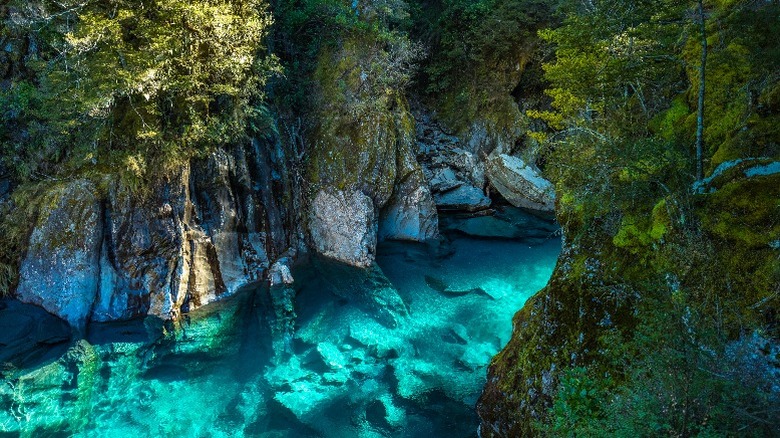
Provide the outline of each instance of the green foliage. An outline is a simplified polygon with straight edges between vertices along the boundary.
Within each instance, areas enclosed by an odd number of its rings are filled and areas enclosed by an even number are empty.
[[[365,192],[381,198],[389,195],[395,182],[395,160],[397,144],[410,144],[414,126],[410,116],[405,94],[416,72],[417,63],[424,54],[420,45],[412,41],[403,30],[409,17],[408,6],[405,2],[379,0],[353,3],[346,0],[314,0],[286,1],[278,2],[275,12],[280,20],[274,34],[275,46],[282,48],[279,53],[287,75],[285,81],[274,83],[273,94],[287,120],[297,118],[308,141],[302,154],[307,169],[310,188],[324,184],[345,188],[359,184]]]
[[[18,280],[19,266],[29,237],[41,209],[46,207],[42,204],[42,185],[36,184],[31,184],[16,189],[13,193],[10,200],[0,204],[0,235],[4,236],[0,241],[0,297],[9,296],[16,287]]]
[[[540,425],[545,432],[553,436],[595,436],[604,432],[602,421],[604,414],[603,406],[608,403],[608,394],[607,390],[611,385],[610,380],[594,378],[588,374],[588,369],[580,367],[576,367],[565,371],[560,381],[555,403],[552,409],[551,422],[546,425]]]
[[[46,199],[37,188],[71,178],[84,177],[100,180],[104,174],[118,175],[131,190],[140,190],[153,174],[220,147],[269,131],[268,112],[264,105],[264,85],[271,75],[279,71],[276,59],[265,52],[264,41],[272,21],[263,0],[175,0],[83,2],[42,0],[33,2],[13,0],[1,9],[10,11],[0,23],[2,44],[12,48],[9,69],[3,68],[0,89],[0,166],[8,170],[18,187],[0,215],[0,229],[5,237],[0,245],[0,294],[6,294],[15,287],[19,263],[40,205]]]
[[[409,17],[408,6],[403,0],[378,0],[354,3],[347,0],[281,0],[275,4],[274,11],[277,21],[273,40],[286,74],[284,80],[274,83],[274,95],[282,109],[295,113],[305,113],[313,108],[309,98],[313,88],[318,86],[314,72],[322,66],[322,53],[336,53],[344,44],[353,41],[360,41],[368,45],[374,57],[365,76],[375,84],[403,89],[409,83],[412,65],[422,54],[420,47],[412,42],[402,30]]]
[[[554,347],[564,349],[555,364],[563,369],[558,391],[541,431],[558,436],[701,436],[776,435],[780,427],[777,394],[771,391],[771,375],[753,373],[758,365],[745,362],[762,355],[750,336],[776,324],[780,270],[773,244],[780,236],[780,197],[776,175],[746,177],[741,166],[715,179],[712,194],[699,195],[691,193],[700,53],[693,2],[607,0],[583,8],[581,2],[565,2],[566,17],[562,26],[541,32],[542,38],[554,47],[556,58],[543,66],[552,108],[537,107],[528,113],[548,126],[532,134],[547,146],[547,171],[557,185],[559,217],[573,251],[558,275],[573,285],[563,289],[560,280],[549,289],[562,308],[536,324],[558,323]],[[705,154],[710,170],[725,160],[765,157],[764,163],[780,159],[777,119],[778,43],[764,37],[778,31],[780,11],[776,3],[706,2],[709,46],[705,123]],[[552,365],[523,363],[525,375],[537,376]],[[598,304],[606,300],[618,304],[605,319]],[[770,369],[769,358],[762,358],[762,370]],[[777,340],[775,328],[765,336]],[[567,340],[573,336],[583,340],[578,344]],[[526,384],[538,390],[540,382]],[[743,347],[742,357],[732,351]]]
[[[715,235],[729,241],[734,241],[751,248],[767,248],[774,240],[780,240],[780,178],[776,175],[755,177],[747,180],[739,179],[729,183],[709,196],[705,211],[702,215],[703,226]]]
[[[517,54],[527,50],[528,41],[534,39],[535,30],[547,20],[546,14],[550,13],[549,2],[537,0],[515,0],[504,2],[493,0],[468,1],[464,0],[448,0],[441,2],[439,8],[427,11],[427,16],[420,17],[419,22],[430,42],[435,45],[432,60],[427,68],[429,92],[449,92],[460,87],[466,76],[470,81],[477,80],[478,70],[495,67],[499,63],[516,61]]]
[[[594,370],[580,367],[568,369],[561,379],[549,422],[540,428],[551,436],[585,436],[604,435],[624,437],[641,436],[771,436],[778,431],[778,396],[773,390],[772,359],[757,351],[766,340],[757,334],[729,343],[718,331],[715,319],[708,315],[699,301],[678,290],[667,296],[657,293],[648,296],[643,305],[643,314],[648,315],[637,328],[631,350],[615,348],[615,344],[605,344],[605,350],[621,357],[624,365],[619,382],[608,374],[594,374]]]
[[[36,179],[81,171],[86,168],[145,168],[138,162],[161,164],[205,153],[214,147],[243,139],[252,121],[264,116],[262,109],[263,85],[276,67],[274,59],[263,53],[263,40],[272,21],[263,2],[252,0],[184,1],[153,1],[142,4],[127,0],[113,0],[109,2],[61,3],[44,1],[35,6],[14,5],[17,13],[5,24],[20,37],[38,40],[41,47],[25,61],[26,78],[17,78],[10,88],[0,93],[0,99],[4,104],[2,141],[4,162],[22,179]]]
[[[713,169],[722,162],[748,156],[755,157],[780,155],[780,133],[777,128],[780,117],[780,107],[770,98],[780,83],[777,67],[780,62],[780,46],[767,36],[780,33],[780,6],[776,2],[763,4],[757,11],[749,1],[740,0],[712,8],[710,24],[710,53],[707,72],[708,86],[705,137],[711,159],[710,168]],[[690,47],[684,52],[686,60],[699,55],[695,48]]]
[[[610,1],[602,2],[584,14],[569,14],[561,27],[540,32],[541,37],[556,48],[556,59],[544,65],[545,77],[551,85],[546,92],[552,99],[553,112],[537,112],[530,115],[546,120],[554,129],[571,131],[588,130],[609,138],[646,135],[648,121],[667,107],[670,95],[669,90],[679,86],[683,64],[674,56],[682,31],[681,20],[684,8],[677,2],[658,0],[645,2],[630,2]]]
[[[511,0],[507,1],[485,0],[445,0],[440,2],[420,2],[414,17],[413,34],[428,47],[429,57],[424,63],[419,83],[421,92],[451,129],[463,134],[476,120],[484,120],[493,131],[514,131],[522,121],[512,94],[521,82],[524,90],[533,90],[540,75],[535,72],[542,55],[539,50],[537,30],[554,20],[552,2],[541,0]],[[533,98],[528,91],[526,98]]]

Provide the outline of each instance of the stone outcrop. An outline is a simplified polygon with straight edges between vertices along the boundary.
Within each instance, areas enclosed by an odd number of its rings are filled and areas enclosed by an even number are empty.
[[[374,71],[385,51],[394,49],[379,45],[374,47],[362,40],[346,38],[338,50],[326,50],[319,56],[313,98],[318,102],[309,122],[316,127],[309,137],[309,181],[312,186],[308,226],[311,247],[319,253],[351,265],[365,267],[373,263],[376,241],[380,239],[423,241],[438,236],[436,209],[424,175],[414,153],[414,135],[415,123],[402,89],[391,90],[384,84],[375,82],[378,72]]]
[[[774,159],[745,159],[724,164],[694,190],[699,193],[683,195],[692,205],[678,211],[684,212],[673,226],[684,228],[693,216],[697,222],[697,238],[675,236],[664,231],[663,241],[642,244],[639,254],[629,252],[615,236],[614,225],[596,221],[570,205],[558,210],[559,222],[564,225],[564,245],[554,273],[548,285],[528,301],[514,317],[512,338],[491,362],[487,382],[477,407],[481,438],[543,435],[537,426],[550,420],[551,408],[560,390],[561,377],[572,368],[587,368],[589,376],[614,376],[623,371],[614,360],[623,350],[640,346],[653,358],[674,356],[689,338],[679,333],[698,333],[702,326],[688,325],[688,303],[684,308],[670,305],[664,301],[681,290],[702,292],[731,302],[736,316],[756,318],[756,303],[769,303],[777,286],[777,277],[772,275],[745,275],[745,272],[777,272],[777,251],[773,245],[780,237],[777,202],[780,197],[780,173],[772,173]],[[728,343],[724,353],[715,353],[720,347],[703,346],[697,338],[696,349],[707,352],[709,362],[691,363],[697,370],[717,377],[719,386],[734,378],[717,367],[729,360],[729,349],[740,344],[749,350],[751,342]],[[608,333],[637,332],[641,324],[659,338],[649,343],[632,341],[613,345]],[[640,302],[651,300],[665,306],[663,312],[680,312],[668,317],[687,322],[677,332],[658,322],[658,309],[646,309]],[[637,199],[637,205],[621,214],[648,215],[657,199]],[[662,378],[663,369],[640,375],[651,384],[637,388],[657,387]],[[665,207],[676,199],[674,194],[658,204],[665,211],[680,207]],[[651,234],[653,225],[648,222],[640,232]],[[698,302],[701,311],[704,315],[713,310]],[[740,322],[734,333],[744,334],[745,326]],[[764,353],[758,356],[769,354],[771,350],[762,342]],[[635,392],[637,383],[631,382],[627,389]],[[751,373],[750,381],[757,382],[758,373]],[[750,369],[757,365],[739,366],[732,369]],[[730,382],[741,386],[741,377]]]
[[[423,241],[438,237],[438,218],[435,204],[425,177],[410,148],[406,147],[398,151],[397,166],[400,172],[394,191],[390,199],[380,211],[378,237],[380,241],[389,239],[417,241]]]
[[[459,138],[446,133],[443,127],[434,121],[428,113],[419,110],[416,114],[417,120],[416,137],[419,160],[426,178],[429,182],[431,191],[436,205],[439,209],[448,210],[476,211],[485,209],[490,206],[491,200],[485,194],[483,189],[486,184],[484,166],[476,152],[469,151]]]
[[[555,196],[553,185],[542,177],[538,169],[517,157],[510,155],[515,140],[521,136],[516,131],[502,133],[500,129],[488,129],[485,123],[477,121],[467,133],[460,136],[452,135],[426,111],[419,109],[415,114],[418,120],[416,135],[418,147],[418,159],[421,163],[438,208],[444,210],[466,211],[473,212],[487,209],[493,202],[486,194],[488,185],[494,187],[499,194],[514,206],[549,213],[554,211]]]
[[[106,178],[99,186],[85,179],[63,184],[49,191],[44,202],[49,205],[36,223],[22,267],[17,295],[21,301],[37,304],[81,329],[90,321],[114,321],[149,315],[170,319],[231,295],[248,282],[260,280],[272,261],[291,245],[295,226],[284,227],[285,218],[294,209],[278,200],[295,198],[288,193],[290,186],[282,177],[286,172],[279,168],[281,148],[272,142],[262,143],[255,141],[243,146],[215,151],[206,159],[193,161],[150,183],[144,194],[133,193],[117,179]]]
[[[555,206],[555,190],[553,184],[541,176],[539,171],[520,158],[504,154],[499,154],[488,159],[486,173],[491,184],[502,196],[514,206],[553,214]]]

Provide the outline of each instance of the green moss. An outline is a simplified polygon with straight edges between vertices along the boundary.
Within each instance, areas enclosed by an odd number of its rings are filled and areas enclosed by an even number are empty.
[[[612,242],[616,247],[626,249],[635,254],[639,254],[647,251],[647,247],[662,240],[667,233],[670,222],[667,212],[667,205],[665,200],[661,200],[654,207],[651,214],[649,216],[624,216],[617,234],[613,237]]]
[[[326,185],[342,189],[360,189],[380,203],[385,202],[392,192],[397,177],[396,158],[398,149],[412,147],[415,120],[411,115],[402,89],[391,87],[392,79],[382,76],[395,73],[380,71],[390,55],[383,44],[370,35],[358,34],[345,39],[338,50],[327,48],[320,54],[314,76],[317,87],[317,103],[314,114],[317,124],[313,134],[315,141],[312,153],[309,157],[309,173],[311,182],[317,187]]]
[[[706,195],[705,207],[701,215],[701,221],[707,230],[720,238],[745,245],[751,248],[767,248],[771,242],[780,239],[780,175],[771,175],[738,180],[726,184],[711,195]]]
[[[662,200],[657,203],[653,209],[651,218],[652,220],[651,227],[649,233],[651,239],[657,241],[662,239],[671,225],[671,220],[668,214],[668,208],[666,200]]]
[[[668,141],[685,138],[687,129],[684,122],[686,118],[691,112],[686,100],[683,96],[679,96],[673,100],[670,108],[657,116],[650,122],[649,127],[655,131],[660,136]]]

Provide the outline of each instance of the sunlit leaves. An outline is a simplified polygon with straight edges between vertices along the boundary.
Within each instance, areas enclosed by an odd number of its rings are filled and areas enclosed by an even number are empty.
[[[100,164],[117,156],[114,152],[123,150],[127,154],[147,154],[150,162],[184,158],[205,152],[218,145],[239,140],[247,134],[247,127],[264,125],[248,119],[260,113],[251,109],[262,104],[264,85],[270,75],[279,70],[275,59],[265,53],[263,43],[272,21],[265,2],[258,0],[208,0],[192,1],[170,0],[112,0],[107,2],[86,2],[64,11],[58,3],[41,2],[41,8],[18,8],[19,14],[25,17],[17,31],[42,40],[42,62],[28,62],[26,66],[34,76],[37,101],[30,101],[12,90],[9,99],[26,104],[9,119],[15,126],[15,135],[5,135],[2,140],[13,157],[22,156],[30,149],[40,149],[43,143],[55,144],[58,154],[47,157],[50,162],[71,158],[58,169],[77,168],[84,157],[89,156],[88,162]],[[35,126],[43,126],[44,130],[33,136]],[[20,132],[30,141],[20,143]]]

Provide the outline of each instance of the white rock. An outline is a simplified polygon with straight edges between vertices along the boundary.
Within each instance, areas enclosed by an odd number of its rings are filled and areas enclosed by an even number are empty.
[[[375,208],[371,199],[360,191],[356,190],[348,193],[337,189],[323,189],[318,192],[313,202],[310,220],[310,232],[313,246],[316,251],[325,256],[357,267],[368,267],[374,262],[377,240],[377,225]]]
[[[517,207],[547,212],[553,212],[555,207],[555,193],[554,186],[540,175],[537,169],[526,163],[520,158],[502,154],[492,157],[487,164],[487,175],[491,183],[502,196],[513,205]]]

